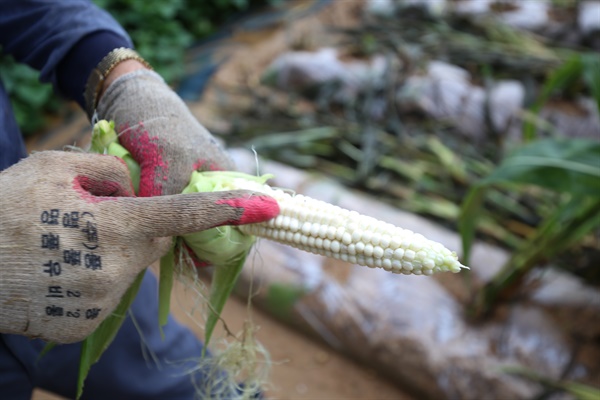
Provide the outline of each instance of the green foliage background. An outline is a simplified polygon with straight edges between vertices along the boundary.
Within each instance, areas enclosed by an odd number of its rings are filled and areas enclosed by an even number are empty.
[[[62,102],[54,93],[51,84],[42,84],[38,79],[40,73],[24,64],[17,63],[12,57],[0,53],[0,78],[10,98],[12,107],[18,124],[25,135],[30,134],[42,128],[46,122],[48,114],[56,113],[60,107]]]
[[[181,77],[184,71],[183,57],[186,49],[193,43],[216,31],[222,24],[239,13],[247,10],[252,6],[258,6],[268,2],[264,0],[169,0],[157,2],[142,0],[94,0],[96,4],[111,13],[130,35],[137,49],[169,83],[174,83]],[[38,81],[39,73],[28,66],[15,62],[13,58],[0,53],[0,76],[10,97],[14,112],[24,135],[35,133],[46,124],[48,115],[55,113],[60,109],[62,102],[54,93],[50,84],[43,84]]]

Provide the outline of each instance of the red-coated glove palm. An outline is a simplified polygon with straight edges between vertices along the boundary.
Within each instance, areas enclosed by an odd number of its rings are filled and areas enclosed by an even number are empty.
[[[97,109],[99,118],[115,121],[120,143],[128,150],[140,165],[141,169],[139,196],[145,197],[180,193],[189,181],[192,171],[197,170],[233,170],[233,163],[211,134],[198,122],[178,95],[166,85],[160,76],[152,71],[142,70],[124,75],[111,84],[102,97]]]

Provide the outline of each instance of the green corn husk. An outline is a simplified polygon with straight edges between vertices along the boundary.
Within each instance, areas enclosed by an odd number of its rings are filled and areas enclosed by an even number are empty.
[[[247,255],[255,240],[253,236],[245,235],[235,227],[229,226],[222,226],[191,234],[183,235],[183,239],[199,258],[215,266],[212,277],[209,299],[209,305],[210,309],[205,326],[205,349],[208,344],[226,301],[230,295],[236,283],[245,261]],[[242,176],[265,183],[272,176],[268,175],[257,177],[235,172],[198,172],[194,171],[189,184],[182,193],[209,192],[227,190],[232,179]]]
[[[92,134],[92,141],[90,151],[99,154],[108,154],[116,156],[124,160],[127,165],[135,192],[138,194],[141,171],[139,164],[137,163],[129,151],[119,144],[118,140],[118,136],[114,128],[114,121],[100,120],[94,126]]]

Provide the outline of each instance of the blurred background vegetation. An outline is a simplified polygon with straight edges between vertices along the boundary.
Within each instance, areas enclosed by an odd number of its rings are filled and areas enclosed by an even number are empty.
[[[137,49],[170,84],[176,83],[181,78],[184,71],[183,59],[186,50],[190,45],[211,35],[225,23],[239,16],[250,9],[277,2],[273,0],[216,0],[212,1],[174,0],[151,2],[143,0],[93,0],[97,5],[110,12],[129,33]],[[15,62],[12,57],[0,53],[0,76],[10,97],[17,120],[24,135],[30,135],[42,129],[51,117],[63,109],[64,101],[54,94],[51,85],[40,83],[38,79],[39,73],[26,65]]]

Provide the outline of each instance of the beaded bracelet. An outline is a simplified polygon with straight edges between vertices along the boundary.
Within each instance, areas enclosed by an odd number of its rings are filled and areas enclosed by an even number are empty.
[[[147,69],[153,69],[137,52],[131,49],[122,47],[113,50],[104,57],[91,73],[87,82],[84,94],[87,115],[91,120],[97,105],[99,96],[105,80],[113,69],[120,63],[127,60],[135,60],[143,64]]]

